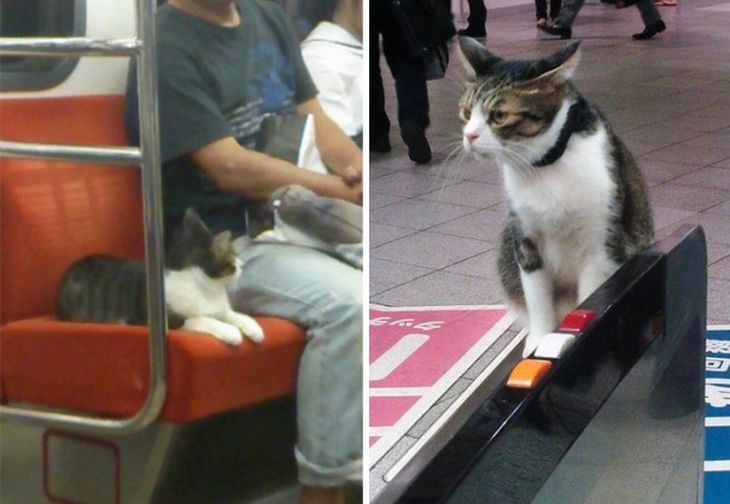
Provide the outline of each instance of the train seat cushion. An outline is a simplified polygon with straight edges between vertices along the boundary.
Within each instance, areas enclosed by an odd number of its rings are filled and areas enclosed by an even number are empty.
[[[66,323],[53,320],[57,287],[66,268],[75,260],[92,252],[141,259],[144,247],[141,191],[139,169],[68,162],[1,158],[0,165],[0,396],[4,401],[30,403],[80,412],[129,417],[141,408],[146,397],[149,366],[147,329],[143,327]],[[211,337],[172,330],[168,336],[168,394],[162,418],[173,421],[188,421],[293,392],[298,363],[304,344],[303,330],[286,320],[262,319],[267,340],[259,347],[247,341],[239,348],[231,348]],[[124,97],[120,95],[50,98],[0,99],[0,140],[57,144],[122,146],[127,143],[123,125]]]
[[[76,259],[90,253],[113,254],[130,258],[143,258],[142,207],[139,172],[137,168],[113,167],[70,162],[3,158],[0,162],[0,286],[0,323],[53,313],[57,286],[66,268]],[[1,140],[84,145],[124,145],[126,141],[123,129],[124,96],[95,96],[39,99],[0,100],[0,136]]]
[[[129,417],[140,410],[147,396],[149,369],[147,328],[139,326],[112,325],[60,322],[48,317],[13,322],[0,327],[2,347],[0,354],[4,396],[7,401],[28,403],[84,413],[118,417]],[[161,419],[173,422],[187,422],[294,393],[298,364],[305,340],[303,329],[281,318],[257,318],[266,334],[265,342],[257,345],[245,339],[240,347],[231,347],[207,335],[178,331],[168,332],[167,396]]]

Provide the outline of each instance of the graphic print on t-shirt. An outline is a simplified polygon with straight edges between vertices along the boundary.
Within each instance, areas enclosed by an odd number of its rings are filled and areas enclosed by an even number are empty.
[[[296,112],[294,101],[294,73],[288,60],[274,40],[264,40],[256,43],[251,52],[253,75],[250,84],[250,91],[249,96],[257,96],[257,99],[246,103],[225,114],[228,121],[233,135],[240,144],[247,148],[254,148],[262,119],[264,114],[292,114]],[[271,34],[267,33],[264,38]]]
[[[261,98],[261,113],[287,114],[295,112],[294,101],[294,80],[293,71],[290,63],[274,40],[264,40],[257,43],[252,50],[253,68],[254,73],[253,86]]]
[[[238,107],[231,111],[226,113],[226,118],[229,124],[233,137],[244,147],[250,149],[254,148],[256,143],[256,139],[262,120],[261,108],[262,102],[260,98]]]

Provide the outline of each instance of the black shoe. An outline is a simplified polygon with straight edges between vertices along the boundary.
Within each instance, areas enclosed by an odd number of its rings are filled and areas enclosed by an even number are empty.
[[[418,164],[424,164],[429,162],[432,158],[432,153],[424,132],[425,131],[409,130],[404,130],[402,133],[402,137],[408,148],[408,155],[411,160]]]
[[[563,27],[557,24],[550,26],[537,26],[540,30],[551,35],[560,36],[561,39],[570,39],[572,36],[572,31],[570,27]]]
[[[385,137],[371,138],[370,145],[370,151],[381,153],[386,153],[391,151],[391,145],[387,136]]]
[[[458,30],[458,35],[462,36],[466,36],[476,38],[481,38],[486,37],[487,33],[485,28],[480,28],[470,26],[465,29]]]
[[[665,23],[661,20],[658,21],[646,27],[641,33],[633,34],[632,37],[637,40],[647,40],[651,38],[658,33],[665,31],[666,27]]]

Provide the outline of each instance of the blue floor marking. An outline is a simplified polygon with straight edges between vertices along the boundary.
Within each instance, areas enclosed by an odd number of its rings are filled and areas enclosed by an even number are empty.
[[[707,333],[706,375],[705,400],[706,405],[705,462],[704,504],[726,504],[730,495],[730,327],[722,329],[710,329]]]

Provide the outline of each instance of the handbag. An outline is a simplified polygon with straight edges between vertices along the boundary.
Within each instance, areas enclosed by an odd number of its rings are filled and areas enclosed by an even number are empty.
[[[455,29],[451,20],[451,14],[442,0],[391,0],[390,6],[406,41],[410,55],[415,58],[421,58],[424,62],[425,76],[426,80],[436,80],[444,78],[449,62],[449,54],[446,42],[455,35]]]
[[[431,51],[443,45],[455,35],[456,31],[452,22],[451,13],[443,0],[389,0],[390,7],[406,41],[411,56],[424,58],[428,56]]]
[[[447,44],[443,43],[433,49],[424,57],[425,69],[425,76],[426,80],[438,80],[444,78],[449,64],[449,56]]]
[[[316,146],[314,120],[312,115],[285,114],[287,115],[267,114],[262,119],[255,146],[255,150],[273,157],[284,160],[301,167],[323,174],[328,172],[323,162]]]
[[[262,118],[254,149],[257,151],[325,175],[327,171],[316,146],[315,137],[314,119],[312,115],[284,114],[286,115],[268,114]],[[246,207],[245,218],[248,237],[254,238],[275,228],[276,223],[274,212],[264,203],[251,203]]]
[[[247,234],[254,241],[260,243],[287,243],[321,250],[357,268],[362,268],[362,207],[342,200],[320,197],[302,186],[290,185],[275,190],[266,204],[249,205],[246,210]],[[263,118],[256,144],[256,150],[319,173],[328,173],[316,146],[313,116],[283,115],[270,115]]]

